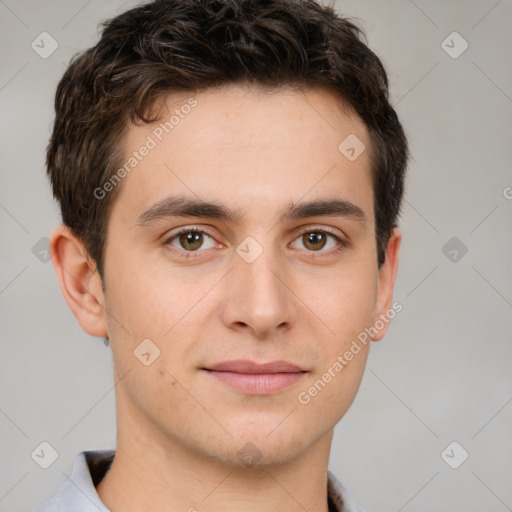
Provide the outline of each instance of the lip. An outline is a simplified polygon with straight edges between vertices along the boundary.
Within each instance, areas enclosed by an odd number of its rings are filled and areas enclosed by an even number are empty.
[[[207,370],[239,373],[244,374],[262,374],[285,373],[296,373],[306,371],[301,368],[285,361],[280,360],[259,364],[249,360],[234,360],[220,363],[210,367],[206,368]]]
[[[249,394],[260,395],[270,394],[279,391],[296,383],[301,380],[308,372],[297,366],[285,361],[276,361],[260,364],[247,360],[234,360],[220,363],[207,368],[203,368],[208,374],[230,387]]]

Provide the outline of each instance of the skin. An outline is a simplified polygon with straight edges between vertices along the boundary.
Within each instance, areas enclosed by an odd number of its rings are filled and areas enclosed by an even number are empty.
[[[391,309],[402,232],[396,227],[389,241],[384,265],[379,270],[377,260],[368,132],[360,119],[342,112],[339,98],[332,90],[316,88],[303,92],[284,90],[270,94],[254,88],[232,85],[195,94],[198,105],[124,178],[109,219],[105,259],[105,288],[83,244],[63,225],[52,232],[52,258],[65,299],[85,332],[98,337],[108,336],[113,350],[117,415],[117,453],[111,468],[97,488],[101,500],[113,511],[159,510],[172,512],[190,510],[298,511],[327,512],[326,479],[333,429],[351,405],[361,382],[370,342],[305,406],[296,397],[318,380],[362,331]],[[277,392],[260,395],[234,390],[201,369],[232,359],[248,359],[259,363],[284,359],[308,371],[299,382]],[[171,194],[182,194],[239,208],[246,217],[238,222],[201,217],[169,217],[140,227],[136,222],[141,213]],[[280,222],[277,214],[290,203],[323,198],[348,200],[358,206],[366,215],[366,224],[347,216],[322,215]],[[186,259],[187,249],[177,240],[164,242],[181,227],[208,230],[194,258]],[[142,146],[159,122],[153,125],[129,126],[123,143],[126,156]],[[368,148],[352,163],[338,149],[341,140],[354,133]],[[309,246],[300,231],[304,227],[315,233],[330,230],[349,244],[336,253],[332,251],[340,244],[333,238]],[[161,353],[148,367],[133,354],[137,346],[149,337]],[[264,250],[256,260],[248,264],[235,250],[250,235]],[[186,103],[193,93],[174,93],[166,99],[170,110]],[[257,457],[249,463],[238,454],[249,442]],[[381,340],[387,328],[387,322],[372,341]]]

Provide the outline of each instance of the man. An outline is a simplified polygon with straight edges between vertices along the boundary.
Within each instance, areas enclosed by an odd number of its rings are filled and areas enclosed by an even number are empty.
[[[161,0],[132,9],[106,23],[99,43],[73,60],[59,84],[56,96],[56,117],[47,157],[48,172],[64,221],[51,235],[52,257],[63,295],[84,331],[111,344],[116,386],[117,450],[80,452],[69,481],[38,512],[86,510],[139,511],[360,511],[328,466],[334,427],[348,410],[360,384],[371,340],[381,340],[397,307],[392,302],[401,236],[398,223],[408,151],[404,132],[388,100],[386,73],[380,61],[362,41],[358,27],[311,0]]]

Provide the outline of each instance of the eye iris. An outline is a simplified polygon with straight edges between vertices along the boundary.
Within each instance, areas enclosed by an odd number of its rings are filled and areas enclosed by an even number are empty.
[[[200,248],[203,242],[202,237],[202,233],[190,231],[185,233],[180,234],[179,239],[181,245],[186,249],[194,250]]]
[[[322,233],[307,233],[303,235],[303,242],[305,246],[314,250],[322,249],[326,243],[326,234]],[[321,243],[321,247],[310,247],[310,245],[314,245],[320,242]]]

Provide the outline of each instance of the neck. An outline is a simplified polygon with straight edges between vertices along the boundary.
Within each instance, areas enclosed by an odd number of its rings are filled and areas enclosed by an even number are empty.
[[[148,421],[144,421],[131,413],[120,417],[122,407],[118,409],[118,425],[116,454],[109,470],[96,489],[101,500],[112,511],[134,512],[142,510],[158,510],[162,512],[204,511],[217,512],[234,509],[246,512],[256,511],[261,512],[302,512],[306,510],[313,512],[328,512],[327,489],[327,470],[333,431],[331,430],[309,449],[291,461],[278,466],[250,467],[230,466],[175,443]]]

